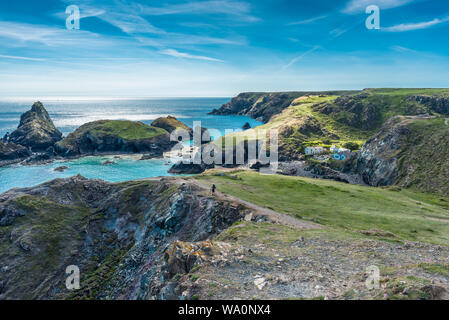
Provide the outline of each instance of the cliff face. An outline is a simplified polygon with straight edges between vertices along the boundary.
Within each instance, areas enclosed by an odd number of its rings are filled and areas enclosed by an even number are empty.
[[[180,298],[182,293],[170,280],[177,274],[188,274],[202,254],[207,255],[207,245],[202,243],[242,218],[243,209],[204,196],[193,186],[181,185],[165,180],[138,181],[114,184],[77,177],[55,180],[36,187],[10,191],[0,197],[0,263],[2,267],[0,275],[0,299],[45,299],[82,298],[137,299],[142,298],[173,299]],[[73,292],[65,289],[65,269],[70,265],[79,266],[81,274],[81,289]],[[193,247],[175,241],[194,241]]]
[[[449,97],[445,96],[441,96],[421,95],[414,95],[409,98],[409,101],[414,102],[416,102],[423,105],[429,109],[435,112],[442,114],[449,115]]]
[[[135,153],[149,153],[154,156],[160,156],[164,151],[168,151],[174,144],[170,139],[168,132],[164,129],[146,125],[140,122],[116,120],[100,120],[83,125],[54,146],[57,153],[63,156],[74,156],[112,152]]]
[[[449,191],[449,168],[449,160],[448,156],[449,150],[449,126],[445,125],[445,120],[441,118],[421,117],[395,117],[388,121],[379,132],[365,144],[358,155],[357,164],[357,170],[362,176],[366,183],[373,186],[379,186],[396,184],[405,187],[412,187],[424,191],[448,195]]]
[[[41,102],[35,102],[32,107],[31,110],[25,113],[21,116],[20,123],[17,129],[11,134],[10,139],[11,142],[27,147],[29,147],[34,151],[42,151],[54,145],[58,141],[62,139],[62,133],[58,130],[57,130]]]
[[[367,141],[358,154],[357,165],[357,170],[360,174],[365,182],[372,186],[381,186],[390,185],[396,182],[398,171],[398,158],[407,137],[410,133],[407,127],[409,120],[398,118],[390,119],[379,132],[373,137]]]

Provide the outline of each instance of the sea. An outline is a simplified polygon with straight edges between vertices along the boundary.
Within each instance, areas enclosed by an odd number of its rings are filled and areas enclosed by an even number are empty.
[[[216,130],[220,133],[214,136],[215,140],[219,135],[224,134],[226,129],[240,130],[247,121],[253,127],[260,125],[260,122],[245,116],[225,116],[207,115],[211,111],[228,102],[231,98],[195,98],[111,99],[78,98],[74,99],[66,98],[40,100],[44,105],[57,128],[66,136],[82,125],[89,122],[103,119],[140,121],[150,125],[157,117],[174,116],[192,128],[194,121],[200,121],[203,127]],[[118,182],[152,177],[169,176],[168,170],[172,164],[165,158],[145,160],[140,160],[140,155],[125,155],[118,158],[111,156],[88,156],[73,160],[57,160],[50,164],[36,165],[23,165],[17,164],[4,167],[0,167],[0,194],[12,188],[31,187],[56,178],[64,178],[80,174],[87,178],[94,179],[99,179],[111,182]],[[34,101],[26,98],[0,100],[0,137],[7,133],[15,130],[19,123],[21,114],[30,109]],[[69,168],[63,172],[58,172],[53,170],[61,165]],[[109,159],[116,163],[112,165],[101,165]]]

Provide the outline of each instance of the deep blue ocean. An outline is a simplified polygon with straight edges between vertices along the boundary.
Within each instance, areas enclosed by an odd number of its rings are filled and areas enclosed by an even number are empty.
[[[211,129],[216,129],[223,133],[225,129],[239,129],[248,121],[252,127],[262,124],[245,116],[217,116],[207,115],[207,113],[227,102],[231,98],[177,98],[169,99],[90,100],[41,100],[51,117],[55,125],[65,136],[83,124],[92,121],[106,119],[141,121],[149,125],[155,118],[171,115],[176,117],[187,125],[192,126],[194,121],[201,121],[202,126]],[[57,178],[67,177],[79,174],[92,179],[100,179],[112,182],[116,182],[150,177],[169,176],[167,172],[170,166],[166,159],[155,159],[140,161],[138,156],[127,156],[112,160],[117,164],[106,166],[101,165],[105,160],[114,158],[111,155],[102,157],[86,157],[69,161],[57,161],[51,164],[27,166],[15,165],[0,168],[0,194],[12,188],[33,186]],[[34,101],[32,100],[21,99],[15,100],[0,101],[0,134],[1,138],[6,132],[11,132],[17,128],[22,113],[29,110]],[[56,172],[52,169],[63,165],[69,167],[65,172]]]

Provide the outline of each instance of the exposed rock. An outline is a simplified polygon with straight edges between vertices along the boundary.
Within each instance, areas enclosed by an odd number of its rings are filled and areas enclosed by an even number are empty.
[[[31,155],[31,153],[28,148],[18,145],[14,143],[4,143],[0,140],[0,161],[16,160],[19,159],[25,158]]]
[[[22,238],[19,242],[20,248],[25,251],[27,251],[27,252],[31,250],[31,244],[27,241],[23,239]]]
[[[117,164],[115,162],[110,160],[107,160],[103,162],[102,163],[103,166],[112,165]]]
[[[156,151],[155,152],[147,153],[141,156],[142,157],[138,160],[148,160],[156,158],[161,156],[160,152]]]
[[[279,113],[284,109],[288,107],[294,99],[302,95],[302,93],[294,92],[289,93],[242,93],[240,94],[229,102],[218,109],[214,109],[210,114],[221,115],[246,115],[255,118],[259,118],[267,123],[272,116]]]
[[[361,175],[364,181],[371,186],[383,186],[393,184],[396,180],[398,172],[398,154],[407,136],[410,132],[407,126],[408,121],[400,117],[396,117],[389,120],[376,135],[367,141],[358,154],[357,165],[357,170]]]
[[[266,283],[266,279],[261,276],[256,276],[255,280],[254,281],[254,285],[260,290],[261,290],[265,287]]]
[[[379,124],[381,120],[380,117],[380,113],[377,105],[366,100],[368,95],[363,92],[357,95],[343,96],[337,98],[333,104],[328,103],[322,104],[318,104],[313,108],[324,114],[329,115],[336,119],[338,121],[347,125],[364,130],[368,130],[376,128]]]
[[[83,125],[54,146],[57,153],[63,156],[76,156],[94,154],[104,154],[117,152],[128,153],[149,153],[160,156],[166,151],[170,149],[175,143],[170,141],[170,137],[166,130],[151,126],[146,125],[140,122],[125,121],[119,120],[100,120]]]
[[[420,95],[416,95],[409,97],[407,100],[417,102],[425,106],[438,113],[442,114],[449,115],[449,97],[445,96],[440,96]],[[422,109],[421,108],[423,114],[427,112]]]
[[[69,168],[66,166],[60,166],[56,168],[55,167],[54,171],[59,172],[63,172]]]
[[[449,151],[449,126],[444,125],[444,119],[440,118],[414,116],[403,117],[399,116],[389,120],[375,136],[367,141],[358,154],[357,163],[357,169],[366,183],[373,186],[398,185],[402,187],[412,187],[424,191],[447,195],[449,191],[449,181],[447,177],[447,169],[449,162],[447,155]]]
[[[65,179],[57,179],[32,188],[11,190],[3,194],[0,203],[0,242],[8,242],[8,246],[2,246],[0,258],[2,288],[0,293],[4,299],[175,299],[187,290],[171,279],[177,274],[187,274],[195,266],[212,255],[215,250],[207,239],[217,235],[244,216],[244,208],[203,196],[195,185],[179,185],[168,180],[136,181],[113,184],[98,180],[90,180],[78,176]],[[60,283],[66,278],[62,272],[69,265],[78,265],[83,276],[80,290],[68,291]],[[28,281],[22,281],[25,271],[29,276]],[[13,236],[8,232],[3,232],[3,226],[7,226]]]
[[[421,289],[421,290],[429,295],[431,300],[449,300],[449,294],[448,290],[440,286],[433,285],[429,285],[422,288]]]
[[[53,161],[53,154],[49,153],[35,153],[30,157],[25,160],[24,164],[32,165],[35,164],[44,164]]]
[[[192,162],[188,163],[184,163],[183,161],[178,161],[177,163],[172,166],[168,172],[174,174],[198,174],[203,172],[206,170],[214,167],[214,165],[207,165],[203,163],[201,164],[196,164]]]
[[[243,125],[242,129],[245,130],[251,129],[251,124],[250,126],[249,122],[247,122]]]
[[[212,243],[208,241],[194,244],[191,244],[179,241],[176,241],[172,244],[171,244],[164,254],[164,258],[166,263],[166,267],[171,277],[177,274],[186,274],[190,272],[194,266],[196,262],[204,259],[206,255],[210,253],[212,249]]]
[[[255,170],[260,170],[262,168],[270,167],[270,164],[269,163],[263,164],[258,161],[250,165],[250,169]]]
[[[152,126],[157,127],[164,129],[168,132],[171,133],[177,129],[181,129],[186,131],[191,135],[193,134],[193,130],[183,123],[172,116],[169,116],[164,118],[162,117],[155,120],[151,123]]]
[[[52,146],[57,142],[62,139],[62,133],[58,130],[57,130],[41,102],[35,102],[30,111],[28,111],[22,115],[19,126],[10,136],[10,141],[30,148],[34,151],[42,151]]]

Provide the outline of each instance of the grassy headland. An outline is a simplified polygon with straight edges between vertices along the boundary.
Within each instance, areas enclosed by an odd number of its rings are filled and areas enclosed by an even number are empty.
[[[332,181],[275,175],[261,175],[257,173],[244,171],[236,171],[234,175],[239,179],[222,176],[205,174],[194,178],[210,185],[214,183],[219,191],[291,216],[316,222],[340,231],[363,233],[390,240],[407,240],[449,245],[449,198],[442,198],[434,195],[416,192],[396,187],[386,188],[376,188],[340,183]]]

